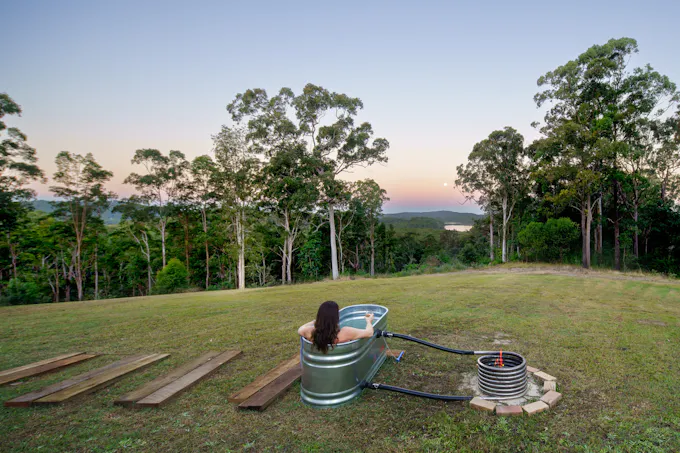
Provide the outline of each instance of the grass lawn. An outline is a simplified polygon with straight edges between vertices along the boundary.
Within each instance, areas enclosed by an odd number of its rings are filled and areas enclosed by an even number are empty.
[[[613,279],[610,274],[570,275],[537,275],[520,272],[464,272],[452,274],[322,283],[246,291],[211,292],[91,302],[0,308],[0,370],[73,351],[97,352],[103,356],[61,371],[28,380],[18,386],[0,386],[0,400],[6,400],[134,353],[171,352],[167,360],[130,376],[108,388],[56,407],[0,408],[0,451],[575,451],[680,451],[680,284],[671,282]],[[499,349],[492,342],[501,335],[512,343],[502,348],[522,353],[530,364],[556,376],[564,398],[555,409],[531,418],[500,418],[471,410],[466,403],[444,403],[385,392],[367,391],[355,402],[335,410],[314,410],[301,404],[298,384],[263,413],[238,411],[226,397],[298,350],[297,326],[313,318],[320,301],[337,300],[341,306],[369,302],[389,307],[389,329],[463,349]],[[459,394],[464,374],[475,371],[475,358],[448,354],[394,339],[390,347],[407,351],[402,363],[386,362],[375,381],[426,391]],[[161,409],[136,410],[112,406],[113,399],[207,351],[239,348],[244,353],[213,376]]]

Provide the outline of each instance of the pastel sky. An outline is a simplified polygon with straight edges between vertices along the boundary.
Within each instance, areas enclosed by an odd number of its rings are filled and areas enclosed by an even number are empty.
[[[462,195],[454,189],[455,167],[465,161],[474,144],[494,130],[509,125],[519,130],[529,142],[538,136],[529,123],[542,118],[533,101],[537,77],[574,58],[590,46],[622,35],[637,39],[641,51],[631,64],[648,63],[680,84],[680,61],[678,57],[680,2],[574,1],[564,2],[528,1],[443,2],[354,1],[332,2],[266,1],[58,1],[0,1],[3,35],[0,92],[7,92],[25,110],[22,117],[7,122],[22,129],[38,152],[40,164],[50,176],[54,171],[54,157],[61,149],[83,154],[89,152],[115,175],[110,187],[122,197],[132,192],[122,181],[132,169],[130,158],[138,148],[179,149],[190,158],[211,152],[211,135],[230,120],[225,108],[235,94],[257,86],[272,93],[285,86],[297,91],[310,82],[363,99],[365,108],[358,119],[371,121],[377,136],[390,140],[389,163],[345,175],[346,179],[373,178],[389,193],[385,212],[446,209],[478,212],[477,206],[462,203]],[[48,185],[35,185],[40,197],[49,196]]]

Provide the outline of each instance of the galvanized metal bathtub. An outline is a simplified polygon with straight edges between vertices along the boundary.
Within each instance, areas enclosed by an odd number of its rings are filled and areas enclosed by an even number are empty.
[[[301,337],[301,355],[302,375],[301,398],[304,403],[316,407],[325,408],[336,407],[349,402],[363,391],[362,383],[371,381],[386,358],[384,339],[373,337],[338,344],[326,354],[321,353],[307,340]],[[387,328],[388,308],[379,305],[364,304],[344,307],[340,311],[340,327],[348,326],[365,329],[365,314],[369,312],[374,313],[373,328],[383,330]]]

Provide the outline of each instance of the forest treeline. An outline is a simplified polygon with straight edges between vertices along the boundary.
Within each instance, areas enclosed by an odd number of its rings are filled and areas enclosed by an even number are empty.
[[[29,182],[46,180],[35,153],[20,130],[4,125],[4,116],[21,114],[21,108],[8,94],[0,94],[0,223],[3,242],[0,252],[0,300],[6,304],[94,299],[202,289],[246,288],[338,277],[342,274],[381,274],[435,272],[509,260],[554,261],[628,269],[647,269],[672,274],[680,273],[680,215],[678,204],[680,157],[680,112],[675,111],[679,97],[674,83],[648,66],[629,68],[630,57],[638,51],[636,41],[625,37],[592,47],[576,59],[540,77],[535,102],[544,114],[543,122],[536,124],[541,136],[529,145],[511,126],[495,131],[474,146],[466,163],[458,167],[456,186],[488,213],[468,233],[442,230],[442,220],[415,218],[411,230],[381,223],[382,205],[389,198],[373,179],[349,182],[342,178],[349,169],[387,163],[388,140],[375,137],[370,122],[356,123],[362,100],[308,83],[299,95],[285,87],[271,97],[262,88],[241,92],[226,107],[232,122],[213,135],[213,151],[190,161],[178,150],[139,149],[130,156],[134,171],[124,180],[136,193],[122,200],[106,187],[113,174],[98,163],[92,154],[58,153],[50,187],[55,199],[52,213],[31,211]],[[101,218],[114,202],[122,222],[108,226]]]

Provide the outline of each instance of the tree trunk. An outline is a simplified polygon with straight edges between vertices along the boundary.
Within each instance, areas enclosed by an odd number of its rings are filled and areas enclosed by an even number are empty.
[[[507,249],[506,245],[507,245],[506,239],[507,233],[507,221],[508,216],[507,211],[507,205],[508,201],[507,199],[507,195],[504,195],[502,203],[503,216],[502,223],[502,262],[505,263],[507,262]]]
[[[345,270],[344,265],[344,261],[343,250],[342,239],[343,227],[342,216],[340,216],[340,221],[338,230],[337,235],[337,243],[339,256],[338,257],[340,268],[340,272],[344,274]]]
[[[601,256],[603,252],[603,219],[604,219],[602,207],[602,197],[600,197],[598,201],[598,221],[596,233],[595,244],[596,251],[601,261]]]
[[[371,222],[370,231],[371,256],[370,269],[370,276],[373,277],[375,273],[374,268],[375,257],[374,224],[375,223]]]
[[[620,238],[620,227],[619,222],[617,217],[614,222],[614,269],[620,272],[621,268],[621,259]]]
[[[621,263],[620,240],[620,225],[619,202],[619,191],[618,182],[614,182],[614,201],[613,199],[614,208],[614,269],[620,271],[621,269]]]
[[[95,300],[99,300],[99,285],[98,264],[98,248],[99,247],[95,246],[94,263],[94,275],[95,281],[94,296]]]
[[[83,287],[82,268],[81,255],[80,257],[81,249],[81,244],[78,240],[77,250],[78,249],[76,257],[75,277],[77,290],[78,300],[81,301],[83,300]]]
[[[495,257],[494,256],[494,239],[493,218],[493,213],[491,210],[489,214],[490,228],[490,261],[494,261]]]
[[[210,259],[209,250],[208,238],[207,217],[205,208],[201,209],[203,230],[204,232],[204,242],[206,258],[206,274],[205,283],[206,291],[209,287],[210,268],[209,263]]]
[[[59,302],[60,283],[59,280],[59,267],[58,258],[55,258],[55,285],[56,289],[55,294],[55,302]]]
[[[160,223],[161,240],[162,250],[162,265],[164,269],[166,265],[166,222],[163,218]]]
[[[187,213],[181,217],[183,218],[182,223],[183,228],[184,232],[185,258],[185,265],[187,272],[187,282],[191,281],[190,280],[190,270],[189,257],[190,253],[189,226],[189,217]]]
[[[209,287],[210,283],[210,268],[209,261],[210,263],[209,247],[207,239],[205,241],[206,264],[206,272],[205,285],[206,291]]]
[[[337,280],[339,275],[338,270],[336,242],[335,220],[334,215],[334,207],[329,203],[328,209],[330,232],[331,258],[332,276],[332,280]]]
[[[245,245],[244,222],[244,216],[243,212],[239,210],[236,214],[235,219],[235,224],[237,240],[238,250],[237,279],[237,285],[238,289],[245,289]]]
[[[11,236],[9,232],[6,233],[7,238],[7,242],[11,257],[13,276],[14,279],[17,279],[18,275],[17,266],[17,260],[18,256],[16,252],[16,248],[14,244],[13,244],[11,240]]]
[[[286,271],[287,275],[287,279],[288,283],[292,283],[292,266],[293,250],[293,246],[294,238],[295,237],[291,236],[288,239],[288,248],[287,252],[288,256],[287,267]]]
[[[149,245],[148,236],[145,231],[141,233],[144,240],[144,245],[146,249],[146,253],[145,253],[147,261],[147,276],[148,282],[147,291],[147,295],[151,294],[152,284],[152,269],[150,255],[150,250]]]
[[[633,220],[634,218],[634,256],[639,259],[639,244],[638,221],[638,205],[637,200],[634,207]]]
[[[284,240],[284,244],[281,249],[282,253],[282,267],[281,265],[282,273],[282,278],[281,276],[282,285],[286,285],[286,269],[287,265],[286,248],[286,243]]]
[[[589,195],[587,199],[582,202],[581,209],[582,246],[582,267],[588,269],[591,265],[590,249],[592,213],[591,199]]]

